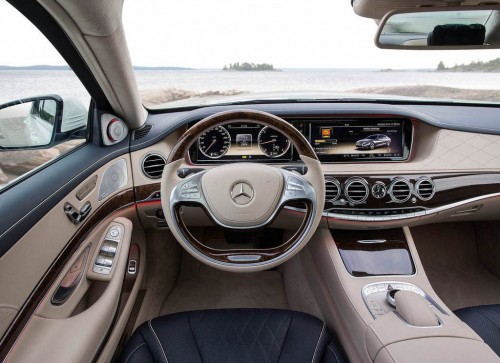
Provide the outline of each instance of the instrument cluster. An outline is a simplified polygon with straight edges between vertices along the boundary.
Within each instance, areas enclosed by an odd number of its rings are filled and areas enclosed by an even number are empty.
[[[292,153],[291,142],[279,131],[270,127],[254,123],[235,122],[210,129],[201,134],[197,141],[196,146],[191,150],[190,157],[193,162],[202,163],[208,163],[222,159],[234,161],[287,161],[291,160]]]

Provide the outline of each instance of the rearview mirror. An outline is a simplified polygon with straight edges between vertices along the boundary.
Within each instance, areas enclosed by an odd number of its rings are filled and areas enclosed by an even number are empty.
[[[64,99],[56,95],[51,95],[18,100],[0,105],[0,150],[20,150],[49,148],[62,142],[69,140],[75,132],[86,128],[87,122],[87,110],[80,100],[72,98]]]
[[[388,13],[381,21],[376,37],[376,44],[379,48],[394,49],[487,49],[500,48],[500,7],[495,5],[484,6],[439,7],[398,10]]]

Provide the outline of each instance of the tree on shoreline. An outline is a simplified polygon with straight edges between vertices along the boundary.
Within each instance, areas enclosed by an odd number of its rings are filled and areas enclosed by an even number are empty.
[[[271,71],[275,70],[273,65],[272,64],[262,63],[258,64],[245,62],[241,63],[241,64],[238,62],[234,63],[230,63],[229,66],[224,65],[223,70],[250,71]]]
[[[435,71],[454,72],[483,72],[500,73],[500,57],[489,61],[485,62],[479,60],[477,61],[473,61],[468,64],[456,64],[450,67],[446,67],[442,61],[440,61]]]

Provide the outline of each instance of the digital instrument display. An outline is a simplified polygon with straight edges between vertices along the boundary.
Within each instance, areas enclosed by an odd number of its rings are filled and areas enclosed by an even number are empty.
[[[326,122],[310,122],[309,140],[319,158],[324,161],[346,162],[351,161],[402,161],[408,159],[412,128],[410,120],[402,119],[359,119],[355,120],[333,120]]]
[[[291,160],[291,142],[279,131],[269,127],[254,123],[248,123],[240,122],[219,126],[206,131],[199,137],[196,147],[191,153],[192,161],[200,163],[220,162],[221,158],[225,161],[257,161],[282,162]]]

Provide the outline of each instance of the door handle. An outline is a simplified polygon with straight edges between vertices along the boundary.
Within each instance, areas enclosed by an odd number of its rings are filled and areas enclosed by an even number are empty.
[[[81,211],[77,211],[73,205],[68,202],[65,203],[64,207],[64,211],[66,215],[71,222],[76,225],[82,222],[87,216],[90,212],[92,208],[91,204],[89,201],[84,204],[80,210]]]

